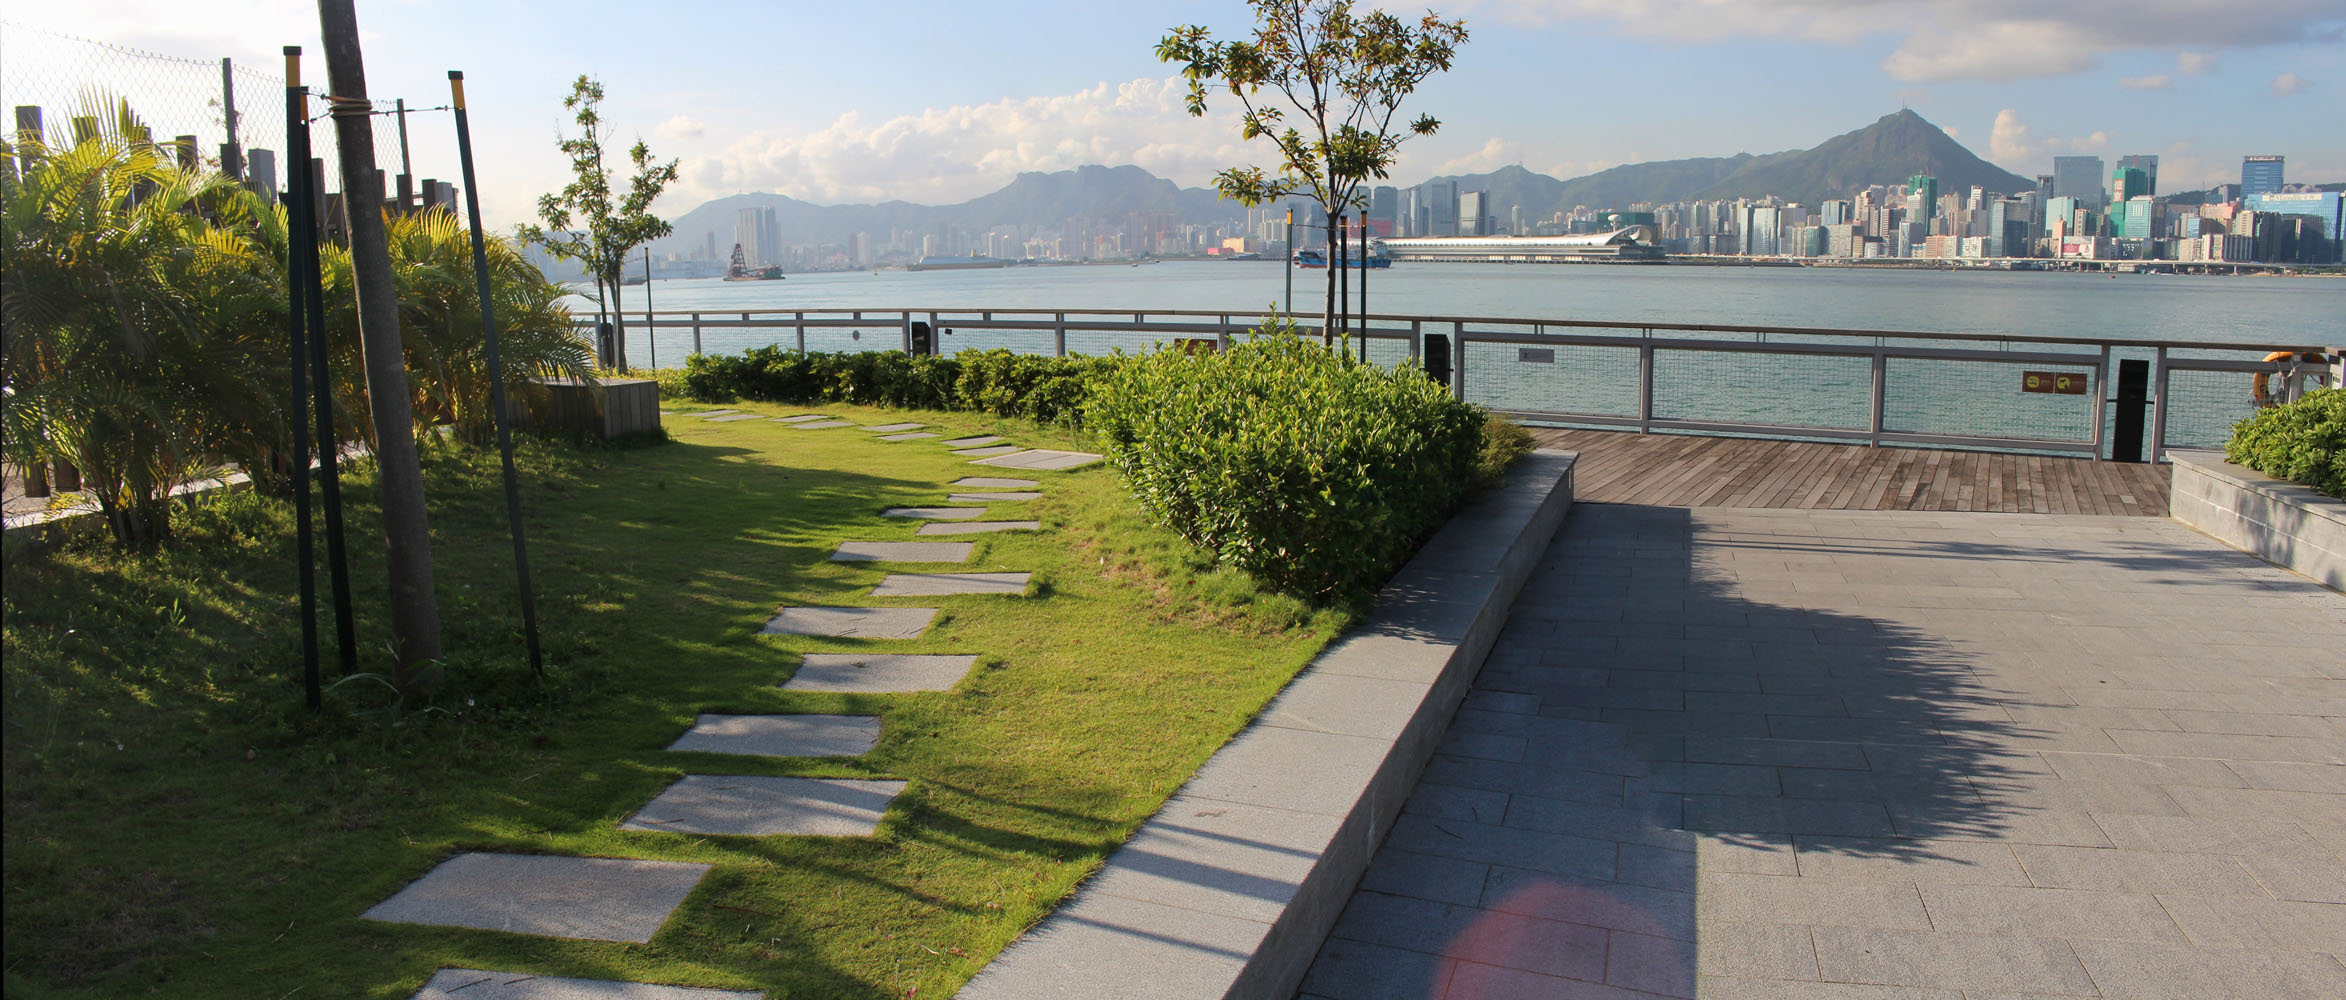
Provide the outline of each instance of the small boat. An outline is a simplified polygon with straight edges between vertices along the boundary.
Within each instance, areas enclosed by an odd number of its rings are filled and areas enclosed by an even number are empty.
[[[782,268],[777,266],[750,269],[746,264],[745,252],[741,244],[736,243],[733,248],[728,269],[723,281],[768,281],[785,279]]]
[[[1373,251],[1364,258],[1348,254],[1344,257],[1343,266],[1354,268],[1391,268],[1393,261],[1392,257],[1381,252]],[[1308,269],[1322,269],[1329,266],[1327,252],[1314,249],[1297,251],[1295,255],[1296,266]]]

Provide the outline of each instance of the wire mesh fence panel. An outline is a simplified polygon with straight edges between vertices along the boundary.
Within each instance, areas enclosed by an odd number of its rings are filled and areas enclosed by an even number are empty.
[[[2234,371],[2172,370],[2168,371],[2164,445],[2171,448],[2221,448],[2229,439],[2233,426],[2255,413],[2254,374]]]
[[[105,121],[125,107],[146,126],[152,140],[164,144],[181,135],[193,135],[198,156],[206,165],[219,165],[222,144],[230,142],[229,107],[235,110],[234,134],[238,148],[284,148],[284,82],[278,77],[235,66],[224,74],[222,60],[163,54],[79,38],[9,21],[0,21],[0,106],[40,108],[44,140],[54,145],[75,141],[76,117]],[[12,116],[6,124],[12,136],[17,124]]]
[[[1368,358],[1372,364],[1389,368],[1400,365],[1409,360],[1412,355],[1410,339],[1406,333],[1396,336],[1385,336],[1380,332],[1371,334],[1368,343]]]
[[[1777,354],[1657,348],[1653,368],[1653,416],[1661,419],[1863,430],[1871,423],[1871,358],[1866,356]]]
[[[2012,361],[1891,358],[1886,363],[1884,391],[1884,429],[1893,432],[2055,442],[2090,441],[2100,409],[2101,386],[2094,384],[2092,364],[2099,359],[2097,354],[2072,364]],[[2030,372],[2053,376],[2053,380],[2040,380],[2039,391],[2029,391]],[[2071,378],[2076,391],[2054,391],[2059,378]]]
[[[902,321],[893,318],[885,320],[874,319],[843,326],[808,326],[804,344],[808,352],[853,353],[876,351],[902,350],[905,345],[905,333]],[[786,347],[794,347],[794,332],[788,327],[784,327],[781,343]]]
[[[1469,340],[1458,348],[1465,381],[1462,395],[1467,401],[1502,410],[1636,417],[1639,403],[1639,350],[1635,347],[1568,345],[1542,346]]]
[[[949,321],[937,328],[936,348],[939,353],[948,356],[964,351],[980,351],[1004,349],[1021,354],[1051,355],[1056,353],[1056,340],[1052,329],[976,328],[950,325]]]
[[[1071,326],[1066,335],[1066,351],[1071,355],[1105,356],[1119,350],[1127,354],[1139,354],[1148,352],[1160,344],[1169,344],[1178,338],[1171,334],[1161,332],[1076,328]]]

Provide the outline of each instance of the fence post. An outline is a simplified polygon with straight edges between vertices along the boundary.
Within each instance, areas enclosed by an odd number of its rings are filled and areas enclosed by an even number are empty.
[[[1413,319],[1411,323],[1409,342],[1408,346],[1409,358],[1413,361],[1422,361],[1422,321]]]
[[[232,59],[223,57],[221,63],[222,99],[226,140],[220,147],[221,170],[224,175],[241,183],[244,179],[244,163],[238,135],[239,116],[235,103]]]
[[[1466,345],[1463,321],[1454,321],[1453,326],[1451,367],[1454,397],[1462,401],[1467,399],[1467,378],[1465,370]]]
[[[805,315],[803,311],[794,312],[794,323],[796,347],[799,354],[803,356],[807,353]]]
[[[2103,451],[2106,441],[2104,428],[2108,421],[2107,404],[2091,406],[2092,418],[2090,437],[2093,457],[2098,461],[2104,457]],[[2092,398],[2098,400],[2105,397],[2110,387],[2109,378],[2112,354],[2110,345],[2104,343],[2094,374],[2094,379],[2091,388]]]
[[[1056,356],[1065,357],[1067,353],[1066,336],[1067,338],[1066,316],[1064,312],[1054,313],[1054,335]]]
[[[2152,413],[2152,423],[2149,461],[2154,465],[2162,460],[2164,449],[2164,438],[2168,413],[2166,398],[2168,394],[2170,377],[2167,348],[2163,346],[2156,349],[2151,384],[2154,394],[2151,401]]]
[[[1877,344],[1877,349],[1871,357],[1871,389],[1869,427],[1869,444],[1879,448],[1885,428],[1886,374],[1887,354]]]
[[[703,353],[702,328],[702,314],[696,311],[691,314],[692,320],[693,354],[697,356]]]
[[[1639,367],[1639,405],[1638,420],[1640,433],[1649,433],[1653,412],[1653,388],[1655,351],[1650,328],[1641,331]]]

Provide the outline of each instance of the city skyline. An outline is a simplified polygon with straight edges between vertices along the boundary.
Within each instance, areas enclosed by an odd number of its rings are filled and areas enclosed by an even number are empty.
[[[1474,30],[1453,73],[1432,79],[1408,107],[1445,120],[1442,134],[1404,146],[1394,183],[1518,164],[1563,179],[1630,162],[1798,149],[1902,106],[1916,109],[1986,160],[2025,176],[2048,172],[2055,155],[2159,156],[2161,193],[2237,182],[2241,156],[2287,155],[2291,181],[2346,181],[2346,137],[2305,127],[2346,83],[2346,2],[2275,0],[2225,5],[2220,17],[2187,0],[2069,3],[2052,10],[2014,0],[1878,0],[1859,9],[1805,0],[1727,4],[1668,0],[1631,7],[1583,0],[1474,0],[1434,5]],[[1023,171],[1131,163],[1188,187],[1206,183],[1216,168],[1271,160],[1268,144],[1243,144],[1225,113],[1194,120],[1181,112],[1178,83],[1150,50],[1168,27],[1194,21],[1227,36],[1247,29],[1247,7],[1235,2],[1135,6],[1047,2],[1014,19],[964,5],[902,5],[877,20],[858,7],[783,11],[676,5],[651,18],[614,4],[582,3],[552,26],[533,8],[418,1],[359,8],[372,94],[427,105],[445,99],[445,69],[466,69],[490,225],[528,222],[536,195],[566,180],[553,140],[569,78],[594,73],[612,93],[605,111],[619,140],[641,135],[660,156],[680,159],[683,178],[655,208],[672,216],[714,197],[763,190],[826,205],[899,199],[942,205],[995,190]],[[309,46],[309,73],[322,80],[314,6],[283,0],[244,0],[197,10],[122,0],[71,9],[10,11],[10,23],[191,59],[227,57],[273,73],[280,44]],[[454,162],[443,121],[416,121],[418,173],[446,177]]]

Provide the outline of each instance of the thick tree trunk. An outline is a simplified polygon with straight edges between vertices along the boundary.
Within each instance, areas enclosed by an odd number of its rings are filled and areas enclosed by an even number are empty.
[[[1323,346],[1332,346],[1334,342],[1336,303],[1336,264],[1334,258],[1336,228],[1333,213],[1326,215],[1327,221],[1324,254],[1329,263],[1325,276],[1324,301],[1322,319]]]
[[[622,275],[615,271],[609,280],[610,294],[610,320],[613,324],[612,367],[615,371],[625,371],[628,367],[626,350],[625,323],[622,305]]]
[[[365,113],[365,76],[352,0],[319,0],[322,37],[326,47],[330,88],[335,102],[352,102],[360,113],[334,115],[357,297],[357,309],[379,473],[381,518],[387,545],[394,651],[398,664],[394,683],[404,693],[422,693],[438,679],[437,661],[442,655],[426,513],[399,319],[399,302],[392,276],[375,162],[371,117]]]

